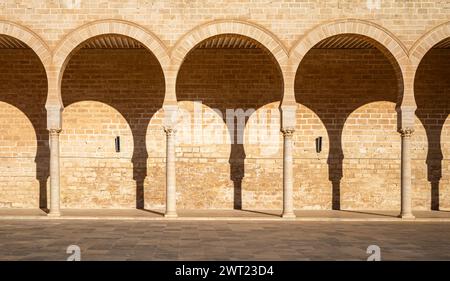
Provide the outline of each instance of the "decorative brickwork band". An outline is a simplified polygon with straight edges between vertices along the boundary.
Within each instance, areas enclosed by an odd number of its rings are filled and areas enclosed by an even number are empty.
[[[176,208],[176,178],[175,155],[175,143],[174,138],[176,130],[171,127],[163,127],[166,134],[166,209],[165,216],[171,218],[177,217]]]
[[[293,159],[292,142],[294,131],[295,130],[291,128],[282,129],[283,137],[283,183],[283,211],[282,218],[295,218],[295,215],[293,205]]]
[[[414,131],[412,128],[407,128],[401,129],[399,131],[401,135],[401,210],[400,217],[404,219],[414,219],[412,211],[412,199],[411,170],[411,153],[410,151],[411,137]]]
[[[60,155],[59,140],[59,135],[62,129],[49,129],[50,162],[50,211],[48,215],[53,216],[60,216],[60,158],[59,160]]]

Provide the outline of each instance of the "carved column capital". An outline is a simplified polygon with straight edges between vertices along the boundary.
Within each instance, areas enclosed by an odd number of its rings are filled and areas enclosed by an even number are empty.
[[[164,127],[164,132],[165,132],[167,136],[172,136],[176,133],[176,129],[172,127]]]
[[[294,134],[295,130],[294,128],[284,128],[286,129],[282,129],[281,132],[282,132],[284,137],[288,138],[292,138],[293,134]]]
[[[61,129],[50,129],[48,130],[50,135],[58,135],[61,131]]]
[[[410,128],[401,128],[403,129],[399,129],[399,133],[400,133],[402,137],[410,138],[414,132],[414,129]]]

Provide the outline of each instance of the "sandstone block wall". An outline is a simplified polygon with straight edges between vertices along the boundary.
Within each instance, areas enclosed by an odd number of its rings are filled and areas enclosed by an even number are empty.
[[[431,205],[435,208],[449,209],[449,195],[450,179],[449,166],[450,120],[449,116],[450,110],[449,94],[450,88],[450,53],[445,49],[433,49],[424,57],[416,75],[415,91],[418,108],[416,114],[426,130],[428,152],[424,162],[420,161],[427,169],[422,174],[416,175],[416,181],[423,178],[423,185],[416,184],[415,187],[419,187],[425,185],[430,189]],[[419,188],[415,189],[416,198],[422,196]]]
[[[0,168],[0,207],[15,208],[36,208],[45,204],[46,185],[49,173],[48,168],[49,153],[48,148],[48,132],[46,128],[46,112],[44,106],[47,94],[47,82],[45,72],[37,56],[29,49],[24,50],[0,49]]]
[[[206,49],[193,49],[184,59],[176,83],[176,96],[182,113],[176,139],[178,207],[186,209],[279,209],[282,205],[282,144],[278,106],[283,93],[283,79],[279,68],[270,54],[260,48],[248,49]],[[397,131],[398,81],[392,65],[378,49],[312,49],[304,58],[295,76],[295,95],[298,106],[294,139],[294,200],[296,209],[400,209],[400,137]],[[73,52],[63,75],[61,95],[64,106],[61,140],[61,199],[63,208],[163,208],[165,204],[165,136],[162,127],[165,78],[157,59],[149,50],[143,49],[81,49]],[[185,34],[209,22],[226,20],[247,22],[276,37],[288,51],[309,31],[322,24],[339,19],[357,19],[376,24],[394,37],[408,50],[428,31],[450,20],[450,4],[444,1],[275,1],[264,3],[256,1],[224,1],[223,5],[217,5],[217,1],[156,1],[138,0],[86,1],[58,0],[34,1],[6,0],[0,3],[0,22],[14,22],[40,38],[51,54],[60,47],[61,42],[80,27],[100,20],[113,19],[141,27],[158,37],[169,54]],[[0,207],[16,208],[46,207],[49,156],[45,104],[47,96],[47,78],[43,65],[31,49],[6,49],[0,50]],[[413,205],[414,209],[450,209],[450,187],[449,54],[448,49],[432,49],[424,58],[415,77],[416,118],[413,139]],[[237,128],[226,128],[226,109],[257,110],[243,121],[244,132],[242,140],[237,140]],[[199,107],[203,124],[198,128],[192,115]],[[315,139],[322,136],[323,146],[321,153],[316,152]],[[114,138],[121,137],[121,152],[115,152]],[[275,134],[262,136],[263,127],[273,127]]]
[[[81,49],[71,60],[67,67],[62,82],[62,95],[65,108],[63,114],[64,122],[61,136],[62,180],[61,186],[62,206],[69,208],[129,208],[142,207],[144,200],[144,181],[154,182],[151,176],[155,169],[147,169],[147,162],[155,155],[148,154],[146,148],[147,127],[155,112],[161,108],[164,96],[164,80],[161,69],[153,55],[145,49],[116,49],[107,50]],[[118,154],[115,149],[115,139],[118,135],[120,138],[121,150]],[[162,177],[158,184],[165,186]]]
[[[279,132],[279,98],[281,94],[280,73],[267,53],[259,49],[197,49],[189,55],[180,73],[177,88],[181,113],[177,135],[177,157],[178,205],[184,209],[232,208],[239,204],[242,208],[277,209],[282,205],[282,138]],[[355,50],[332,50],[314,49],[306,56],[297,75],[296,92],[299,106],[294,144],[295,206],[300,209],[328,209],[338,202],[343,209],[399,209],[400,138],[396,130],[395,102],[398,89],[393,70],[387,59],[377,49]],[[143,204],[147,208],[160,208],[164,206],[165,187],[164,176],[165,137],[162,128],[163,79],[159,66],[152,55],[144,49],[128,50],[97,50],[83,49],[70,60],[63,79],[64,120],[61,141],[62,206],[68,208],[132,208]],[[41,68],[30,51],[9,51],[3,70],[3,95],[8,103],[2,102],[2,147],[2,207],[35,207],[39,199],[39,179],[45,184],[46,178],[37,178],[36,163],[46,163],[48,155],[37,155],[38,145],[47,146],[47,135],[44,128],[42,107],[45,97],[45,80]],[[447,53],[436,49],[426,57],[419,73],[417,87],[419,109],[413,145],[413,173],[414,207],[429,210],[435,178],[426,178],[431,168],[431,175],[439,175],[441,208],[447,206],[448,126],[445,92],[448,87]],[[227,108],[258,109],[246,119],[242,144],[230,144],[231,133],[226,124]],[[323,151],[316,153],[315,139],[323,137]],[[121,137],[121,153],[115,151],[114,140],[117,135]],[[262,126],[274,127],[267,135],[260,135]],[[202,128],[196,127],[194,118],[203,118]],[[195,107],[200,108],[201,116],[194,117]]]
[[[190,1],[178,0],[112,0],[108,1],[98,0],[5,0],[0,3],[0,15],[4,19],[25,25],[35,32],[53,47],[71,31],[83,25],[96,20],[107,19],[117,19],[133,22],[150,30],[168,46],[172,46],[187,32],[204,23],[216,20],[239,20],[255,23],[269,30],[278,37],[287,48],[291,47],[301,36],[314,27],[328,21],[346,18],[366,20],[379,24],[391,32],[397,37],[409,48],[423,34],[438,25],[450,20],[449,12],[450,4],[445,1],[408,1],[398,0],[394,1],[384,0],[377,1],[357,0],[340,0],[320,1],[316,0],[284,1],[263,1],[235,0],[223,1],[219,6],[216,0],[194,0]]]

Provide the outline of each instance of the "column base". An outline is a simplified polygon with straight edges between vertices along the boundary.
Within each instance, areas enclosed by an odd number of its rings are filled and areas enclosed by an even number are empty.
[[[400,214],[398,217],[405,220],[414,220],[415,218],[416,217],[412,214]]]
[[[59,212],[52,211],[54,212],[50,211],[47,215],[47,216],[52,217],[60,217],[61,215],[62,214],[58,211]]]
[[[167,212],[169,213],[165,213],[164,216],[166,218],[177,218],[178,216],[176,212]]]
[[[292,212],[290,213],[283,213],[282,216],[283,219],[295,219],[296,217],[296,215]]]

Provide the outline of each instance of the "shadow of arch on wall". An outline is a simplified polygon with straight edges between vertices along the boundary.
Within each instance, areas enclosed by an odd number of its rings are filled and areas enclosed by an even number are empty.
[[[37,167],[35,161],[37,155],[38,145],[35,126],[25,112],[15,106],[0,100],[0,126],[2,129],[2,133],[0,137],[0,165],[2,168],[0,174],[1,183],[0,186],[1,193],[0,208],[37,208],[39,204],[40,189],[39,182],[36,178],[36,173]]]
[[[165,92],[165,79],[162,67],[159,60],[144,43],[133,38],[115,33],[109,33],[89,38],[82,42],[69,53],[61,83],[62,100],[66,106],[80,101],[89,100],[104,103],[118,111],[125,119],[131,129],[133,137],[133,152],[131,160],[133,167],[133,178],[135,182],[135,207],[139,209],[144,208],[144,182],[147,176],[147,159],[148,155],[145,142],[147,127],[152,117],[163,104]],[[113,39],[116,43],[111,43]]]
[[[63,110],[64,125],[60,137],[62,186],[61,191],[61,198],[62,206],[66,208],[131,208],[135,206],[136,190],[133,178],[132,156],[134,151],[132,131],[127,121],[122,114],[112,107],[102,102],[86,100],[72,103]],[[116,137],[120,137],[120,152],[117,149],[115,141]]]
[[[229,131],[220,112],[198,102],[180,101],[178,104],[179,110],[176,122],[176,135],[175,133],[177,164],[177,206],[181,209],[191,209],[196,208],[201,209],[230,208],[233,204],[233,194],[232,183],[229,178],[216,178],[216,174],[210,171],[220,169],[221,163],[227,163],[231,151]],[[152,118],[148,127],[146,143],[149,155],[148,160],[148,170],[157,174],[152,177],[164,179],[165,173],[165,167],[164,163],[166,154],[165,135],[162,130],[164,115],[164,109],[160,109]],[[146,209],[163,209],[165,204],[165,184],[155,184],[146,180],[145,187]],[[209,159],[219,159],[218,165]],[[205,184],[213,182],[213,184]]]
[[[363,105],[355,110],[348,116],[342,129],[343,163],[343,177],[341,181],[341,208],[347,210],[398,210],[400,206],[400,166],[401,146],[397,129],[397,120],[395,108],[395,103],[388,101],[375,101]],[[413,183],[413,207],[426,210],[430,201],[429,194],[423,178],[426,171],[425,162],[427,151],[427,139],[425,130],[419,119],[415,118],[416,129],[413,139],[411,150]]]
[[[223,122],[230,125],[228,129],[231,139],[231,148],[228,159],[229,171],[224,173],[224,164],[217,164],[217,171],[220,175],[217,179],[211,178],[211,184],[225,181],[224,174],[228,172],[228,177],[233,183],[233,209],[242,209],[242,182],[246,174],[245,163],[246,156],[243,144],[243,131],[248,120],[255,110],[266,104],[280,100],[283,92],[283,81],[282,70],[275,55],[262,43],[253,39],[247,29],[245,35],[239,34],[239,28],[235,32],[215,33],[210,38],[203,34],[195,44],[188,42],[190,50],[180,46],[185,52],[180,62],[176,83],[177,101],[200,102],[211,108],[218,109],[222,116]],[[233,117],[233,111],[236,115],[241,111],[243,118]],[[281,56],[277,50],[276,56]],[[267,45],[272,49],[272,45]]]
[[[447,143],[450,141],[448,137],[448,117],[450,113],[450,82],[449,84],[450,66],[450,22],[434,29],[424,36],[413,48],[412,58],[416,65],[416,70],[414,80],[414,93],[418,107],[416,113],[419,118],[425,127],[428,139],[428,153],[426,158],[427,170],[426,178],[431,186],[431,199],[430,208],[433,210],[445,210],[450,209],[450,193],[448,189],[450,182],[448,175],[449,160]]]
[[[282,198],[283,192],[282,188],[283,162],[283,137],[280,133],[280,119],[279,102],[272,102],[260,107],[250,117],[246,125],[244,139],[244,147],[247,156],[246,162],[248,174],[243,186],[243,200],[248,209],[275,209],[279,210],[282,206]],[[294,205],[296,209],[331,209],[331,190],[327,183],[323,184],[323,175],[328,173],[326,161],[329,149],[329,140],[327,131],[322,121],[312,110],[301,104],[297,104],[295,132],[293,139],[294,183]],[[317,151],[316,140],[320,136],[322,140],[321,149]]]
[[[344,175],[343,165],[344,157],[342,146],[343,131],[344,125],[350,114],[360,107],[368,103],[379,101],[388,101],[396,104],[397,110],[403,101],[403,81],[401,67],[395,58],[386,47],[374,39],[365,35],[352,33],[342,33],[338,34],[318,40],[319,36],[313,40],[316,44],[304,51],[295,78],[295,92],[297,102],[305,105],[315,112],[323,122],[327,130],[330,141],[330,150],[328,158],[329,180],[332,184],[332,209],[341,210],[341,181]],[[398,117],[396,125],[394,132],[398,129]]]
[[[0,101],[11,105],[21,111],[31,123],[34,131],[34,144],[28,143],[37,149],[33,157],[35,164],[34,168],[29,167],[26,163],[28,178],[30,171],[34,172],[33,184],[28,181],[22,182],[23,186],[28,186],[33,185],[36,179],[38,183],[38,189],[32,192],[38,197],[34,202],[23,202],[18,205],[28,208],[36,208],[47,209],[47,182],[49,175],[49,163],[48,132],[46,128],[46,121],[45,103],[48,85],[47,80],[46,65],[48,66],[50,53],[44,43],[32,32],[16,24],[0,21],[0,34],[4,42],[10,42],[10,48],[0,49]],[[19,188],[20,183],[16,182],[10,182],[11,189],[15,186]],[[13,117],[5,115],[2,116],[8,120]],[[28,201],[35,196],[26,195]],[[17,159],[13,157],[10,161],[16,161]],[[24,143],[28,141],[23,140]]]

